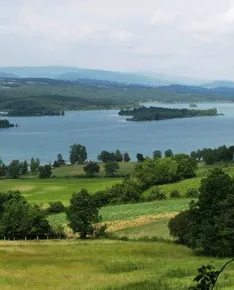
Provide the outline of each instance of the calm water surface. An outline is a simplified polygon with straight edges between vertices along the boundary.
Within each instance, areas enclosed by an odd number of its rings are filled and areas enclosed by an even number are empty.
[[[55,161],[57,153],[62,153],[65,159],[68,159],[69,153],[69,147],[71,144],[78,143],[85,145],[87,149],[89,159],[96,159],[98,153],[103,150],[114,151],[119,148],[122,152],[129,152],[133,160],[139,151],[145,155],[151,156],[153,151],[157,149],[164,151],[169,148],[176,152],[189,152],[196,149],[207,147],[216,147],[224,144],[229,145],[234,145],[234,104],[199,104],[198,109],[217,108],[219,113],[224,113],[226,116],[210,117],[204,117],[147,122],[125,122],[126,117],[120,117],[117,110],[74,112],[69,112],[63,117],[26,117],[9,118],[10,122],[21,124],[19,128],[4,129],[0,129],[0,156],[6,164],[13,159],[28,160],[32,157],[39,157],[43,163],[48,162]],[[166,105],[161,105],[158,106],[184,108],[188,108],[188,104]]]

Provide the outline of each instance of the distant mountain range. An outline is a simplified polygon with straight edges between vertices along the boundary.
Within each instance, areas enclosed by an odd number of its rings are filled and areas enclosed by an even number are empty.
[[[207,83],[200,85],[206,88],[234,88],[234,82],[230,81],[222,81],[216,80],[218,81],[214,81],[210,83]]]
[[[0,70],[0,78],[18,78],[18,76],[11,73],[1,72]]]
[[[27,66],[23,67],[0,67],[0,77],[31,78],[45,78],[75,81],[85,79],[114,82],[129,84],[135,84],[151,86],[164,86],[175,83],[177,84],[182,83],[180,84],[198,85],[204,81],[195,80],[187,77],[170,76],[148,72],[137,73],[131,72],[128,73],[124,72],[109,71],[105,70],[91,69],[86,69],[74,67],[64,66],[52,66],[30,67]]]
[[[152,72],[128,72],[130,73],[122,72],[112,71],[93,69],[86,69],[69,66],[38,66],[32,67],[26,66],[24,67],[0,67],[0,78],[46,78],[70,81],[94,80],[111,82],[115,83],[134,84],[150,86],[166,86],[174,84],[187,85],[194,86],[198,86],[211,89],[218,88],[234,88],[234,82],[230,81],[221,81],[219,80],[211,82],[205,80],[189,78],[189,77],[165,75]]]

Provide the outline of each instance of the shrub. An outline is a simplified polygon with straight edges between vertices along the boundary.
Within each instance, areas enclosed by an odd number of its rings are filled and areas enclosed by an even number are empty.
[[[155,186],[151,189],[149,196],[147,198],[148,201],[161,200],[166,200],[167,198],[165,194],[161,191],[161,189]]]
[[[168,225],[170,233],[171,236],[174,237],[178,238],[178,242],[182,244],[187,244],[187,240],[186,236],[188,233],[189,227],[188,229],[189,219],[190,214],[189,211],[183,211],[181,212],[169,221]]]
[[[54,214],[58,213],[65,212],[65,207],[61,201],[56,201],[58,202],[50,202],[49,205],[49,209],[48,207],[47,211],[49,214]]]
[[[92,196],[95,202],[99,208],[105,206],[109,203],[109,197],[106,191],[99,191],[94,194]]]
[[[178,190],[174,190],[170,193],[170,197],[173,198],[180,198],[181,196],[180,192]]]
[[[199,196],[199,191],[195,188],[191,188],[187,190],[186,195],[187,198],[198,198]]]

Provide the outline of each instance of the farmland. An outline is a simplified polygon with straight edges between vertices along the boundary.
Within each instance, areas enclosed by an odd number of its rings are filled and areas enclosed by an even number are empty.
[[[143,203],[114,205],[101,208],[102,221],[108,225],[107,233],[111,239],[107,239],[80,241],[72,239],[68,240],[30,241],[0,241],[0,289],[102,289],[106,290],[135,289],[183,289],[188,289],[197,272],[197,268],[204,264],[212,264],[219,269],[226,260],[201,256],[186,247],[175,244],[169,233],[167,225],[170,218],[182,210],[187,209],[191,200],[183,197],[188,188],[199,188],[201,178],[205,177],[210,168],[221,167],[232,176],[234,175],[234,167],[221,165],[209,167],[201,164],[195,178],[183,180],[179,182],[160,186],[161,190],[166,194],[168,200],[162,200]],[[54,178],[41,180],[32,175],[16,180],[0,180],[1,192],[19,189],[30,202],[46,204],[51,201],[61,201],[67,206],[72,193],[86,187],[90,193],[92,193],[123,181],[123,176],[130,172],[135,164],[129,163],[120,168],[119,177],[110,178],[104,177],[103,167],[99,177],[85,178],[81,167],[77,166],[62,167],[53,171]],[[234,280],[233,275],[234,265],[230,265],[220,279],[217,289],[233,290]],[[68,222],[64,213],[47,216],[49,221],[53,228],[57,228],[62,225],[67,228]],[[177,199],[170,198],[170,192],[176,188],[183,196]],[[158,241],[150,242],[146,238],[158,238]],[[130,239],[128,241],[122,241],[118,238]]]

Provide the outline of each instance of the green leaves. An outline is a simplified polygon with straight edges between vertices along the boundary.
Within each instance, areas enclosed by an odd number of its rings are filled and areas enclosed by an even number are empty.
[[[224,271],[228,264],[232,263],[234,260],[233,258],[223,265],[223,266],[219,271],[215,270],[215,268],[211,265],[204,266],[204,265],[197,269],[199,274],[195,277],[193,281],[198,283],[196,284],[198,285],[188,288],[191,290],[199,290],[197,289],[204,290],[213,290],[221,273]]]
[[[71,164],[75,164],[76,162],[80,164],[82,164],[86,161],[87,157],[87,154],[86,147],[80,144],[74,144],[70,146],[70,160]]]
[[[101,219],[100,215],[99,214],[99,210],[97,204],[90,194],[84,189],[83,189],[78,193],[74,193],[70,201],[70,205],[67,212],[67,216],[70,223],[70,226],[75,233],[79,233],[81,238],[86,238],[87,235],[92,235],[94,231],[94,224],[100,221]]]
[[[190,204],[190,208],[187,216],[181,213],[171,220],[169,224],[170,230],[172,235],[177,238],[191,248],[202,248],[205,254],[217,256],[231,256],[234,252],[234,230],[233,226],[234,210],[234,198],[233,194],[234,182],[226,173],[219,169],[215,169],[210,172],[207,178],[205,178],[201,181],[200,194],[197,201]]]

